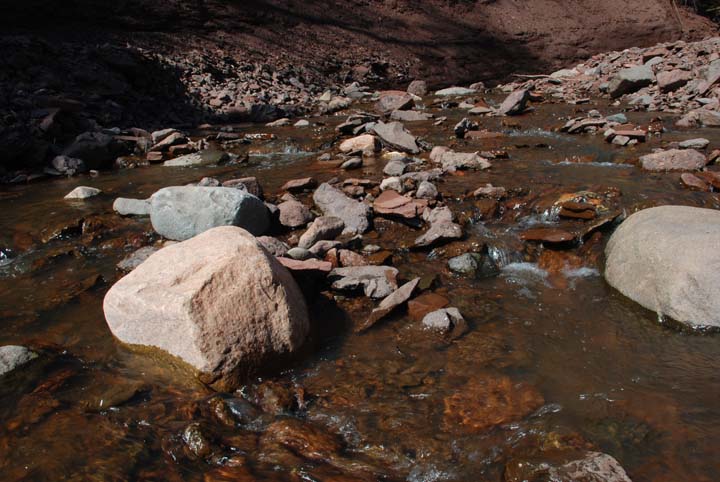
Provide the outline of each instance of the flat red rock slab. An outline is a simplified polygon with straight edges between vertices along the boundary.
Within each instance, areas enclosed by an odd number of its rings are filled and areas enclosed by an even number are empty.
[[[710,184],[706,181],[691,173],[683,173],[681,176],[681,180],[684,185],[690,188],[699,190],[707,192],[711,190]]]
[[[377,308],[372,311],[369,317],[364,324],[359,327],[356,331],[361,332],[365,331],[370,328],[383,318],[391,313],[396,308],[409,299],[420,281],[420,278],[416,278],[411,281],[403,285],[396,290],[381,301]]]
[[[519,236],[526,241],[547,242],[556,243],[572,241],[575,239],[575,235],[572,233],[562,229],[556,228],[535,228],[525,231]]]
[[[284,257],[279,257],[275,258],[284,266],[291,271],[313,271],[325,273],[329,273],[333,268],[332,263],[315,259],[310,259],[302,261]]]
[[[422,215],[428,204],[427,200],[415,199],[401,195],[395,191],[391,190],[386,190],[373,202],[373,209],[380,214],[397,215],[409,219],[413,219]]]

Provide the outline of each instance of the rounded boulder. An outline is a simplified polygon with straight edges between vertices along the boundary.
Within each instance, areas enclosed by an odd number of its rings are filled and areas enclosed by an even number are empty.
[[[683,206],[664,206],[642,210],[632,215],[620,225],[607,244],[605,277],[609,284],[626,296],[648,309],[694,328],[720,327],[720,229],[720,211],[716,210]]]
[[[110,330],[121,341],[128,344],[158,348],[183,360],[195,370],[202,381],[219,390],[228,390],[236,387],[252,372],[274,366],[301,347],[309,330],[307,307],[301,292],[289,272],[249,233],[241,228],[227,226],[211,229],[189,240],[166,247],[155,253],[133,271],[116,283],[105,296],[103,309]]]

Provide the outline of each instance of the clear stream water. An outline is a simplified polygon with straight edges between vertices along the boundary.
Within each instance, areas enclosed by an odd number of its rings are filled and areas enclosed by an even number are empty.
[[[114,265],[134,249],[157,241],[147,219],[122,219],[111,212],[115,196],[147,197],[160,187],[194,182],[207,175],[225,179],[256,175],[271,200],[286,180],[312,175],[321,182],[336,176],[382,179],[381,161],[346,174],[316,160],[343,116],[320,118],[325,125],[302,129],[237,126],[241,132],[275,132],[277,141],[251,143],[248,165],[193,169],[149,167],[0,188],[0,344],[24,344],[42,353],[40,359],[0,380],[0,472],[2,480],[319,480],[499,481],[524,480],[529,467],[571,459],[571,455],[591,448],[615,456],[635,481],[715,481],[720,473],[720,378],[717,370],[720,342],[717,334],[696,334],[676,330],[613,290],[603,281],[601,251],[613,228],[605,227],[586,245],[553,250],[520,241],[519,234],[528,227],[547,224],[580,227],[586,222],[564,222],[548,217],[548,206],[563,193],[615,189],[614,208],[628,212],[647,206],[670,203],[720,208],[716,194],[689,191],[680,184],[679,174],[649,174],[634,166],[637,156],[675,140],[704,136],[720,148],[720,133],[706,130],[675,132],[670,116],[660,116],[668,132],[630,149],[605,144],[600,136],[555,133],[566,117],[595,108],[607,115],[620,111],[599,101],[585,106],[542,104],[535,112],[513,119],[517,126],[503,126],[499,118],[477,119],[486,128],[508,134],[493,140],[459,141],[452,139],[452,125],[461,118],[460,110],[433,111],[450,119],[437,128],[429,122],[407,123],[407,128],[434,144],[455,144],[457,150],[506,149],[510,159],[496,159],[491,170],[447,177],[438,185],[449,206],[466,224],[467,239],[429,252],[406,249],[419,232],[396,222],[380,220],[365,241],[388,249],[402,277],[437,275],[434,291],[447,297],[466,317],[469,327],[461,337],[449,338],[425,331],[402,310],[360,336],[352,328],[365,318],[375,303],[361,297],[337,296],[322,286],[310,301],[314,330],[305,355],[281,375],[254,380],[238,393],[217,395],[151,353],[134,353],[111,337],[102,313],[103,294],[120,275]],[[497,276],[476,279],[451,275],[446,266],[447,259],[484,240],[501,270]],[[481,220],[482,206],[464,194],[488,183],[513,191],[500,214]],[[99,187],[104,194],[84,202],[67,202],[61,198],[78,184]],[[196,422],[209,448],[193,452],[182,436]],[[297,444],[278,435],[277,426],[297,429]],[[653,114],[628,112],[629,121],[647,125]],[[502,401],[516,392],[524,394],[511,410]],[[85,233],[78,233],[79,220],[85,220]]]

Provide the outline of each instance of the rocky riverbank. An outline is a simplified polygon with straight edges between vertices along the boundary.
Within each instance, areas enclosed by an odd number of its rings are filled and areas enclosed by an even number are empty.
[[[697,43],[676,43],[597,56],[568,71],[487,89],[481,82],[436,90],[417,80],[405,90],[379,91],[355,82],[318,96],[310,114],[260,125],[219,123],[154,130],[97,128],[64,143],[52,163],[54,181],[26,184],[27,177],[4,187],[0,270],[2,319],[14,329],[0,337],[6,377],[2,467],[15,478],[63,473],[79,478],[98,471],[108,478],[223,479],[320,480],[467,480],[478,475],[497,481],[591,478],[608,481],[711,478],[720,429],[714,421],[716,339],[689,334],[713,324],[713,304],[713,247],[674,256],[664,270],[661,260],[686,247],[715,242],[698,221],[717,211],[719,131],[708,124],[679,122],[690,112],[706,120],[718,113],[717,38]],[[653,268],[641,279],[627,277],[622,268],[631,263]],[[688,334],[668,330],[656,321],[674,315]],[[644,229],[643,216],[656,216],[662,231]],[[665,72],[688,80],[661,88]],[[666,215],[648,207],[690,205]],[[652,302],[669,292],[666,304]],[[38,446],[51,456],[36,457]]]

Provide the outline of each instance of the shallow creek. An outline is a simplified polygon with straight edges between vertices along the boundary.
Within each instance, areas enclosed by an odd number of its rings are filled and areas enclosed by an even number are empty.
[[[711,130],[675,131],[672,116],[660,115],[667,132],[628,149],[604,143],[602,135],[556,133],[566,117],[595,108],[606,116],[620,111],[599,100],[588,105],[540,104],[535,112],[511,119],[477,118],[483,128],[505,134],[492,140],[455,140],[451,128],[462,116],[461,110],[429,110],[449,119],[437,128],[431,122],[405,123],[408,130],[435,145],[453,145],[457,151],[506,150],[510,158],[494,160],[491,170],[444,177],[437,185],[447,204],[466,226],[466,240],[423,252],[408,249],[420,231],[393,221],[379,220],[364,240],[388,250],[402,277],[437,275],[433,289],[458,307],[470,324],[467,333],[452,340],[427,331],[402,310],[361,335],[353,333],[376,303],[361,297],[339,296],[323,286],[310,302],[314,330],[305,356],[290,370],[271,378],[259,378],[238,393],[217,395],[151,353],[132,352],[112,338],[101,311],[104,293],[120,275],[115,266],[127,253],[157,240],[147,219],[122,219],[111,211],[117,196],[144,198],[163,186],[195,182],[208,175],[222,180],[256,175],[271,202],[286,180],[313,175],[320,183],[334,177],[382,180],[382,161],[346,173],[316,160],[324,152],[336,153],[334,128],[345,116],[311,119],[325,124],[308,128],[235,126],[237,132],[273,132],[277,139],[250,143],[248,164],[191,169],[155,166],[0,188],[0,344],[22,344],[41,352],[40,359],[0,380],[0,472],[3,480],[402,480],[417,481],[522,480],[534,465],[568,459],[573,452],[591,449],[616,457],[634,481],[715,481],[720,470],[719,341],[717,334],[695,334],[677,330],[614,291],[602,279],[602,250],[613,226],[603,226],[581,246],[543,248],[520,240],[519,234],[530,226],[559,223],[547,209],[559,196],[584,190],[611,194],[612,209],[628,212],[653,205],[678,204],[720,208],[717,194],[691,191],[680,184],[679,174],[647,174],[634,165],[638,156],[673,141],[703,137],[720,147],[720,132]],[[501,269],[499,275],[482,278],[459,277],[447,270],[447,259],[485,241]],[[513,192],[494,215],[483,218],[478,201],[464,195],[490,182]],[[516,390],[528,394],[516,415],[494,414],[493,403]],[[104,193],[84,202],[66,202],[62,197],[78,184],[99,187]],[[647,126],[654,114],[629,112],[628,121]],[[287,433],[296,434],[303,442],[287,443]]]

